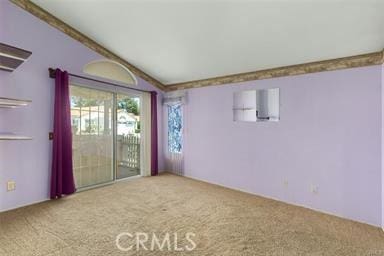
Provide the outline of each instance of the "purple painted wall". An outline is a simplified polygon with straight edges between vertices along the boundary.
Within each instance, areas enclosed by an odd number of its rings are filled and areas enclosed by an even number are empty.
[[[382,223],[381,227],[382,227],[384,231],[384,159],[384,115],[384,72],[384,65],[382,65],[381,78],[381,83],[382,95],[381,99],[382,109],[381,108],[382,114],[382,136],[381,134],[382,147],[381,151],[382,155],[381,163],[382,167],[382,180],[381,184],[382,190],[382,204],[381,202],[382,208]]]
[[[11,131],[31,136],[35,139],[31,141],[0,141],[0,211],[48,199],[48,190],[50,166],[51,143],[48,139],[48,132],[52,130],[53,91],[54,87],[53,80],[48,77],[47,67],[58,67],[80,75],[83,65],[91,61],[104,58],[86,47],[7,1],[0,1],[0,42],[23,48],[33,52],[32,56],[16,70],[11,73],[0,71],[0,96],[31,99],[33,102],[29,106],[17,109],[0,109],[0,131]],[[9,179],[16,181],[16,190],[12,192],[6,192],[6,183]],[[150,84],[138,78],[140,88],[151,90],[155,89]],[[160,146],[159,151],[160,169],[163,169],[163,153]],[[159,123],[161,124],[161,115],[159,114]],[[163,144],[160,137],[159,145]],[[162,95],[160,94],[159,107]]]
[[[299,205],[381,227],[381,119],[381,66],[368,67],[264,80],[221,86],[208,87],[188,90],[188,103],[185,108],[186,127],[185,136],[185,175],[210,182]],[[259,123],[233,122],[232,111],[233,91],[257,88],[280,88],[281,105],[280,110],[281,122]],[[318,194],[311,193],[310,186],[318,186]]]

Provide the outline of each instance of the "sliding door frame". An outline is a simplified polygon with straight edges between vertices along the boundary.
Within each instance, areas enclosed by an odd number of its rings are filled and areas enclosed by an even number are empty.
[[[98,86],[93,86],[79,83],[75,82],[70,82],[68,86],[74,86],[111,93],[113,98],[112,102],[112,116],[111,120],[112,130],[112,146],[113,150],[112,155],[113,160],[112,167],[112,180],[107,182],[86,186],[80,188],[76,188],[76,192],[80,192],[95,188],[101,187],[113,184],[117,182],[133,179],[137,178],[142,176],[142,172],[143,160],[142,156],[143,142],[142,138],[143,134],[143,129],[140,129],[140,160],[139,158],[140,164],[140,174],[134,176],[117,179],[117,160],[116,156],[117,148],[117,95],[120,94],[125,95],[129,97],[138,97],[140,100],[139,108],[140,112],[140,121],[142,116],[142,112],[141,112],[143,101],[142,93],[133,92],[128,89],[129,91],[110,89]]]

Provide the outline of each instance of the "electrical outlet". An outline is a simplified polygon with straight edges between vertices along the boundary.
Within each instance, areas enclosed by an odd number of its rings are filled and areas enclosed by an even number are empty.
[[[16,189],[16,185],[15,181],[8,181],[7,184],[7,191],[12,191]]]

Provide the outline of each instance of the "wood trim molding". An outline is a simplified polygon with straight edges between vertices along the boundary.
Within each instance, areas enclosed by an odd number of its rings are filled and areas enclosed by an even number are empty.
[[[140,77],[151,84],[164,91],[166,89],[164,85],[159,81],[144,72],[112,52],[80,32],[59,19],[43,9],[29,0],[10,0],[11,2],[37,17],[64,33],[96,52],[108,59],[113,60],[120,63],[128,68],[131,72]]]
[[[382,58],[381,63],[382,64],[384,65],[384,48],[381,53],[382,54]]]
[[[334,59],[314,62],[268,69],[257,71],[230,75],[211,78],[180,83],[172,84],[166,86],[167,91],[170,91],[203,87],[208,86],[220,85],[243,82],[247,81],[267,79],[287,76],[291,76],[319,72],[330,71],[344,69],[374,65],[379,65],[384,63],[384,49],[383,51],[348,57]]]

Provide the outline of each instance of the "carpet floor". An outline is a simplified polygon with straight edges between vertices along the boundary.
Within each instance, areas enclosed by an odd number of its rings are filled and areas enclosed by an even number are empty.
[[[203,255],[226,255],[230,256],[245,255],[324,255],[367,256],[384,255],[384,233],[378,228],[283,203],[170,174],[164,174],[157,177],[140,178],[116,183],[112,185],[82,192],[60,200],[46,202],[6,212],[0,214],[0,255],[72,255]],[[119,246],[128,251],[120,251],[116,244],[116,237],[122,233],[117,242]],[[137,251],[137,235],[142,243]],[[197,244],[192,252],[187,250],[194,248],[193,243]],[[157,247],[156,238],[159,243]]]

